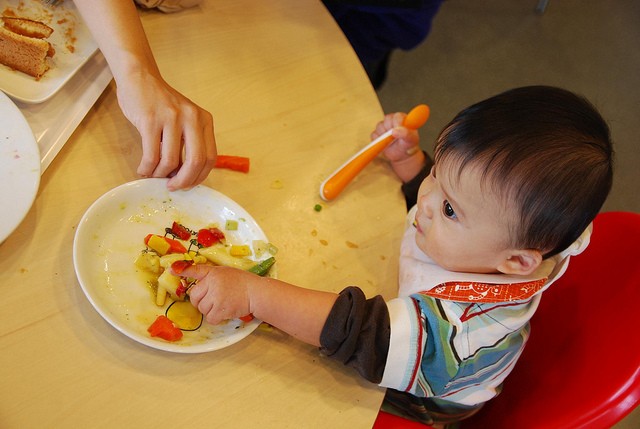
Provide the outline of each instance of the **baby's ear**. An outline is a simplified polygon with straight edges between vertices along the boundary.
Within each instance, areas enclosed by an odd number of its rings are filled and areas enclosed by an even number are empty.
[[[538,268],[542,261],[542,255],[539,251],[530,249],[523,249],[519,250],[515,250],[496,268],[501,272],[505,274],[522,275],[529,275]]]

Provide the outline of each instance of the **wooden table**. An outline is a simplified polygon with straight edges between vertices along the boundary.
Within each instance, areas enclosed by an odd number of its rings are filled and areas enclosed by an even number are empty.
[[[234,346],[210,353],[184,355],[159,351],[139,344],[118,333],[99,316],[80,290],[72,260],[72,244],[76,225],[90,204],[109,189],[136,178],[135,170],[141,154],[137,130],[126,121],[117,104],[114,85],[110,85],[43,176],[37,199],[21,226],[0,246],[2,305],[0,316],[0,428],[366,428],[372,425],[383,396],[383,389],[361,379],[356,372],[322,356],[316,348],[298,342],[277,330],[258,330]],[[248,175],[224,170],[213,171],[205,184],[231,197],[250,212],[279,249],[279,278],[309,288],[337,291],[349,285],[360,285],[369,297],[379,293],[391,299],[396,291],[397,257],[405,209],[397,180],[383,160],[375,160],[337,200],[314,212],[320,181],[367,141],[369,133],[382,114],[377,98],[350,46],[320,2],[308,0],[208,0],[201,7],[173,15],[143,12],[143,21],[165,79],[214,115],[219,153],[250,156],[253,168]]]

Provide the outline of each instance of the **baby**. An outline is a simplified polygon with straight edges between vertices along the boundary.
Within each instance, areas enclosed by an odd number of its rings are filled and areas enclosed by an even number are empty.
[[[513,368],[529,337],[529,324],[544,290],[564,273],[570,256],[580,253],[588,244],[592,221],[606,199],[612,183],[612,149],[608,126],[590,103],[566,90],[536,86],[514,89],[477,103],[459,113],[442,131],[436,143],[434,163],[419,148],[418,132],[401,127],[404,113],[388,114],[372,134],[372,138],[392,128],[396,140],[384,153],[401,181],[410,211],[401,247],[398,298],[386,302],[379,296],[367,299],[358,287],[348,287],[338,294],[301,288],[279,280],[259,277],[233,268],[194,265],[180,273],[199,281],[190,291],[190,301],[214,324],[250,313],[301,340],[321,348],[323,353],[355,368],[364,378],[388,388],[384,403],[407,417],[429,424],[445,424],[467,418],[498,393],[503,382]]]

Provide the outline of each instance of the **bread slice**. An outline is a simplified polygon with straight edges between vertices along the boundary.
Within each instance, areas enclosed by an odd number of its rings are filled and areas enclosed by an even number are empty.
[[[3,26],[0,27],[0,63],[30,75],[39,80],[49,67],[47,63],[46,58],[54,55],[55,51],[49,42],[44,40],[52,34],[53,30],[45,24],[41,22],[22,18],[16,18],[2,17]]]
[[[21,35],[41,39],[45,39],[51,36],[54,30],[50,27],[42,22],[24,18],[12,17],[2,17],[3,25],[9,30]]]

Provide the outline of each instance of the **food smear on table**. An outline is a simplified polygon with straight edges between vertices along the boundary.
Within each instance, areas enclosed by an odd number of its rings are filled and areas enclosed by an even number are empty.
[[[222,230],[217,223],[197,229],[193,229],[176,221],[162,233],[149,233],[143,239],[145,246],[136,259],[133,265],[142,273],[151,293],[151,298],[156,305],[165,309],[164,314],[159,315],[147,330],[152,337],[157,337],[172,342],[179,341],[183,336],[182,331],[196,331],[203,325],[203,315],[189,302],[188,291],[195,283],[195,279],[185,278],[171,274],[169,267],[179,274],[190,265],[200,264],[229,266],[249,271],[262,277],[268,274],[275,262],[276,246],[263,240],[254,240],[250,243],[229,243],[225,231],[235,231],[238,227],[238,219],[228,219]],[[244,322],[249,322],[254,318],[251,314],[239,318]]]

